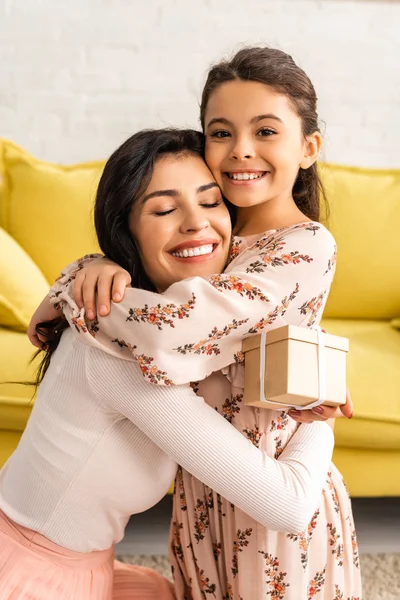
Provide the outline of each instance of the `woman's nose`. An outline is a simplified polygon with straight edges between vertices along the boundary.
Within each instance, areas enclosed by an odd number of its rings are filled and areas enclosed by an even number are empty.
[[[209,227],[210,223],[208,218],[205,212],[207,209],[200,207],[198,209],[189,211],[185,214],[181,224],[181,231],[185,233],[191,232],[195,232],[200,231]]]

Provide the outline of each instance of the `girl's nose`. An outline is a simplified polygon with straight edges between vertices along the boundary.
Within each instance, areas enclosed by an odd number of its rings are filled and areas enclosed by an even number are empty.
[[[230,158],[236,160],[240,160],[249,159],[254,157],[254,149],[252,144],[250,140],[246,137],[236,139],[230,153]]]

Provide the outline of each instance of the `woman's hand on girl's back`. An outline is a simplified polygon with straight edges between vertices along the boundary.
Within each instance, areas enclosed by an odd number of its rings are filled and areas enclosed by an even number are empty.
[[[99,307],[99,313],[102,317],[108,315],[110,311],[111,299],[115,302],[119,302],[124,298],[125,290],[131,283],[131,277],[129,273],[117,264],[110,260],[105,258],[99,258],[91,261],[76,273],[74,284],[74,299],[79,308],[84,307],[87,318],[91,320],[95,318],[96,314],[96,293],[97,295],[97,304]]]

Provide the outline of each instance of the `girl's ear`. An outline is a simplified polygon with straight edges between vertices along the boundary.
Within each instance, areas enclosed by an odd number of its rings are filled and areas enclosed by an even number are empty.
[[[305,138],[304,149],[304,155],[300,164],[300,168],[304,169],[308,169],[311,165],[315,163],[318,158],[319,154],[322,144],[322,138],[321,133],[317,131],[310,135]]]

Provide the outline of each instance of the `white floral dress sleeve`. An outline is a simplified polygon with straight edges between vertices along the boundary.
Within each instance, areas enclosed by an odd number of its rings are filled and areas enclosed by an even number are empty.
[[[131,288],[126,290],[125,298],[121,303],[113,304],[109,317],[98,317],[94,322],[85,322],[83,309],[79,310],[73,300],[73,277],[70,270],[53,285],[50,296],[53,302],[60,302],[69,321],[85,337],[104,350],[127,360],[136,360],[148,381],[157,384],[181,384],[204,379],[211,373],[240,360],[242,340],[246,337],[281,326],[288,322],[310,327],[320,319],[331,285],[335,268],[336,246],[334,239],[325,227],[317,223],[309,222],[278,231],[266,233],[253,245],[236,256],[223,274],[214,275],[207,279],[195,277],[175,283],[162,294]]]

